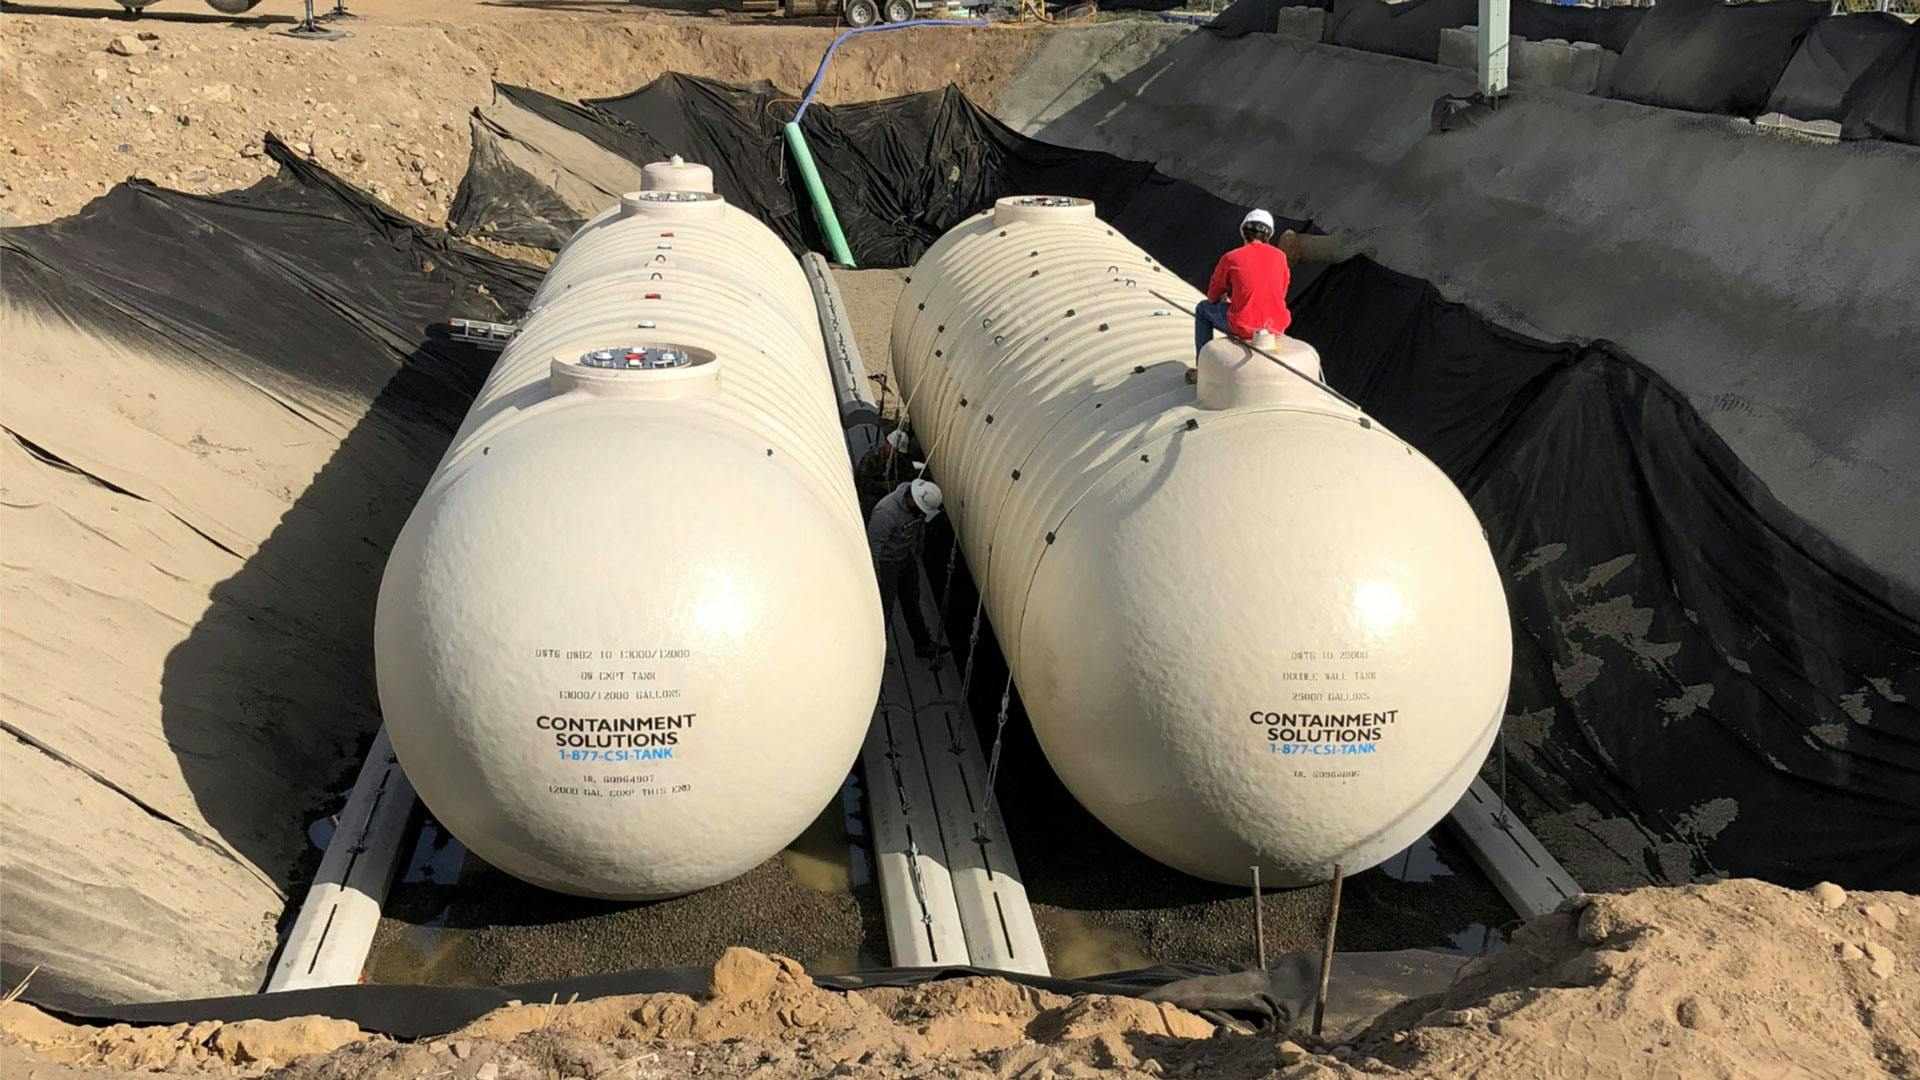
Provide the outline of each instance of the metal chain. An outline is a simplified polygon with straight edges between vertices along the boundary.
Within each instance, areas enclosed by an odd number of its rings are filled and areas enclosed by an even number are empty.
[[[947,609],[951,594],[951,587],[955,572],[959,551],[958,538],[956,533],[950,547],[941,594],[936,607],[936,612],[941,622],[941,636],[943,645],[950,645],[950,631],[947,624]]]
[[[890,708],[883,706],[881,710],[886,724],[887,749],[885,754],[901,806],[903,819],[911,820],[913,809],[910,793],[901,771],[899,750],[895,749]],[[908,824],[908,844],[907,851],[910,879],[921,914],[921,923],[930,926],[933,921],[919,863],[921,856],[916,840]]]
[[[980,595],[972,621],[968,645],[968,650],[957,700],[962,710],[968,707],[970,684],[974,669],[974,665],[984,606],[984,596]]]
[[[1505,724],[1503,717],[1497,737],[1499,756],[1499,770],[1501,809],[1497,824],[1503,830],[1511,830],[1510,809],[1508,801],[1508,790],[1507,745]]]
[[[985,788],[986,799],[992,799],[1002,754],[1003,738],[1009,712],[1011,690],[1013,685],[1012,674],[1010,670],[1004,687],[998,712],[995,737],[990,756]]]

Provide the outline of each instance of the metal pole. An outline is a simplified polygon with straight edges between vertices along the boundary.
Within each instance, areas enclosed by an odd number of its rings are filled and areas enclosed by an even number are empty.
[[[1263,916],[1260,869],[1257,864],[1251,867],[1252,877],[1252,891],[1256,955],[1259,969],[1264,972],[1268,968]]]
[[[1326,998],[1328,994],[1343,882],[1343,869],[1338,863],[1333,868],[1332,888],[1322,954],[1322,960],[1313,1016],[1312,1033],[1316,1038],[1321,1036]]]
[[[1506,95],[1508,87],[1509,27],[1509,0],[1479,0],[1477,49],[1478,53],[1479,93],[1484,97],[1490,99]]]

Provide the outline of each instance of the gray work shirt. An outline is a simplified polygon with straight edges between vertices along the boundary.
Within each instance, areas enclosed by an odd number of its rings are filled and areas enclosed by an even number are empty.
[[[910,482],[903,482],[876,504],[869,518],[867,533],[872,558],[877,563],[895,563],[911,559],[917,555],[923,542],[926,522],[923,514],[907,504]]]

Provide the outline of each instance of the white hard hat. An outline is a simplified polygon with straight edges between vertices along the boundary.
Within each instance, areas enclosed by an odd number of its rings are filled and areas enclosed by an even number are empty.
[[[925,513],[926,519],[930,521],[938,515],[942,507],[943,497],[941,489],[933,482],[920,477],[911,481],[910,494],[917,507]]]
[[[1263,227],[1270,233],[1274,231],[1275,223],[1271,214],[1265,209],[1256,208],[1248,212],[1241,223],[1242,231],[1251,226]]]
[[[886,441],[887,445],[896,451],[902,449],[908,441],[908,434],[902,429],[897,429],[887,435]]]

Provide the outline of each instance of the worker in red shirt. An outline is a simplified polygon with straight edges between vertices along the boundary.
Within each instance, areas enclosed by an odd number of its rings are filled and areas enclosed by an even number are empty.
[[[1285,254],[1271,242],[1276,228],[1270,212],[1254,208],[1242,220],[1240,232],[1243,244],[1222,256],[1213,273],[1207,290],[1207,301],[1196,306],[1196,354],[1208,344],[1217,328],[1242,341],[1251,340],[1255,333],[1263,328],[1277,335],[1284,333],[1292,320],[1285,301],[1291,275]]]

